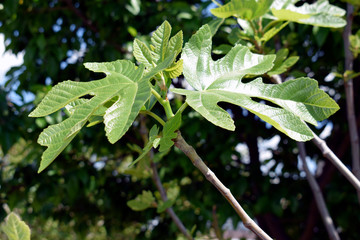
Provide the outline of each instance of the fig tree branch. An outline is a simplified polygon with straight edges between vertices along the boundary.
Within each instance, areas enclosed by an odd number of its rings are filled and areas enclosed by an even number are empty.
[[[360,191],[360,182],[352,173],[342,162],[327,145],[325,141],[320,138],[315,134],[314,133],[314,137],[312,140],[315,145],[320,149],[324,157],[328,159],[340,172],[342,174],[347,178],[350,183],[354,186],[357,191]]]
[[[297,143],[299,150],[300,159],[302,163],[303,167],[303,169],[306,173],[306,177],[310,186],[311,189],[314,196],[315,201],[322,219],[323,223],[325,226],[330,239],[333,240],[340,240],[339,234],[338,233],[335,228],[333,221],[328,211],[323,195],[319,186],[315,178],[310,171],[307,164],[306,159],[306,154],[305,143],[301,142],[297,142]]]
[[[152,179],[155,184],[156,187],[160,194],[162,201],[165,202],[168,200],[166,192],[162,184],[160,177],[159,177],[156,164],[153,161],[153,150],[150,150],[149,155],[150,159],[150,163],[152,171]],[[187,230],[182,222],[178,217],[172,208],[173,207],[170,207],[166,209],[166,211],[169,215],[182,234],[189,240],[193,240],[192,236],[190,234]],[[148,129],[146,126],[145,120],[146,120],[144,116],[140,116],[140,133],[145,145],[146,145],[147,141],[148,141],[147,137],[149,133]]]
[[[360,180],[360,152],[358,130],[356,122],[355,109],[354,96],[353,83],[353,79],[347,77],[345,72],[344,77],[344,82],[346,98],[347,118],[349,129],[351,145],[352,161],[352,170],[355,176]],[[347,13],[346,17],[347,23],[344,30],[343,35],[345,58],[345,71],[351,71],[353,70],[353,65],[354,57],[350,49],[350,45],[349,38],[351,34],[352,25],[354,8],[351,4],[347,3]],[[359,201],[360,201],[360,191],[357,192]]]
[[[256,224],[254,220],[252,220],[241,206],[232,194],[230,190],[226,187],[208,167],[199,156],[193,147],[188,144],[184,139],[179,130],[177,137],[174,141],[175,146],[181,150],[192,162],[195,167],[199,169],[209,182],[211,182],[217,189],[226,199],[229,202],[241,219],[246,227],[256,234],[260,239],[265,240],[271,240],[272,238],[266,233]]]
[[[168,200],[167,195],[164,188],[163,187],[162,183],[158,174],[157,168],[155,163],[151,160],[151,166],[153,174],[152,175],[153,180],[160,194],[162,201],[166,202]],[[166,211],[169,215],[175,224],[178,228],[184,235],[187,239],[191,240],[193,239],[192,237],[174,211],[172,207],[170,207],[166,209]],[[153,154],[152,149],[150,152],[151,156]]]

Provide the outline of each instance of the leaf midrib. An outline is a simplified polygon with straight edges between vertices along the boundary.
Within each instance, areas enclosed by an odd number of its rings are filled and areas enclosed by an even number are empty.
[[[207,90],[200,91],[204,93],[209,92],[214,93],[219,96],[224,97],[226,97],[221,94],[218,94],[217,91],[226,92],[234,94],[234,93],[248,97],[254,97],[259,98],[265,100],[271,101],[272,103],[277,104],[276,101],[278,100],[286,102],[300,103],[305,105],[319,108],[334,109],[334,110],[339,108],[335,107],[333,107],[317,105],[316,104],[308,103],[301,101],[297,101],[289,99],[278,98],[265,96],[261,95],[251,95],[235,91],[233,91],[222,89],[207,89]],[[309,97],[307,98],[309,98],[313,96],[313,95]],[[280,108],[282,107],[280,106],[279,106]]]

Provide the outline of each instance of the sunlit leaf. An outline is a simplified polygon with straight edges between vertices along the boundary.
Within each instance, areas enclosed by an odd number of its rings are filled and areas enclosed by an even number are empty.
[[[220,18],[226,18],[232,16],[248,20],[252,20],[258,18],[266,13],[269,9],[273,1],[274,0],[231,0],[230,2],[218,8],[212,9],[211,8],[211,13],[216,16]]]
[[[292,56],[288,58],[287,57],[289,52],[288,49],[284,48],[285,49],[280,49],[276,54],[276,59],[274,63],[274,66],[267,74],[270,76],[283,73],[285,72],[299,60],[299,57],[297,56]]]
[[[148,68],[150,68],[154,67],[153,65],[153,61],[152,56],[150,50],[144,43],[137,39],[135,39],[133,45],[134,50],[133,53],[137,61],[143,64]]]
[[[165,57],[165,55],[167,48],[171,32],[171,28],[170,24],[166,21],[164,21],[162,25],[158,27],[156,31],[153,34],[151,38],[151,42],[153,47],[153,58],[156,64],[158,61],[162,61]]]
[[[212,20],[208,23],[207,23],[209,26],[211,30],[213,37],[216,34],[219,28],[224,22],[225,19],[223,18],[217,18]]]
[[[175,36],[171,37],[167,46],[166,51],[166,56],[171,55],[169,54],[174,54],[175,56],[175,57],[181,52],[183,43],[183,32],[181,31],[179,31]]]
[[[130,0],[130,4],[126,4],[125,7],[129,12],[136,16],[137,15],[141,12],[140,11],[141,1],[139,0]]]
[[[194,36],[193,35],[183,50],[182,57],[184,64],[184,76],[191,86],[197,90],[205,90],[212,84],[226,81],[229,79],[240,79],[246,75],[258,75],[264,73],[272,68],[275,55],[271,55],[265,56],[256,54],[252,54],[248,48],[240,45],[234,46],[226,56],[214,62],[211,57],[212,39],[211,31],[208,25],[203,25]]]
[[[229,130],[234,130],[235,126],[228,112],[218,106],[218,102],[228,102],[242,107],[257,115],[263,120],[271,124],[280,131],[299,141],[305,141],[312,138],[312,132],[304,122],[305,121],[315,125],[338,110],[338,105],[326,94],[318,88],[317,81],[309,78],[302,78],[288,81],[280,85],[264,84],[260,78],[245,84],[241,79],[246,75],[257,75],[265,73],[271,69],[276,56],[272,55],[265,56],[251,53],[247,47],[237,45],[223,58],[213,62],[211,56],[211,31],[206,24],[196,33],[184,47],[182,57],[184,61],[184,74],[188,83],[196,90],[172,89],[176,93],[186,95],[186,102],[209,121],[216,125]],[[271,106],[255,101],[253,97],[275,103],[278,107]]]
[[[182,60],[176,61],[176,58],[182,49],[183,41],[183,34],[181,30],[177,34],[170,38],[171,32],[171,25],[165,20],[152,35],[150,48],[144,43],[139,40],[134,40],[134,55],[137,61],[144,64],[146,67],[145,71],[147,72],[145,76],[149,78],[155,76],[155,79],[158,80],[153,89],[161,95],[161,91],[166,88],[163,86],[169,87],[171,83],[171,79],[178,77],[182,74]],[[156,100],[153,95],[146,105],[146,109],[151,110],[156,102]],[[162,70],[162,74],[157,74],[161,72]]]
[[[283,23],[281,22],[280,22],[275,25],[275,26],[271,28],[267,31],[264,34],[261,38],[260,40],[264,42],[266,42],[273,38],[273,37],[285,27],[288,25],[288,22]]]
[[[342,17],[346,12],[342,9],[336,6],[332,5],[326,0],[320,0],[315,2],[311,4],[305,3],[299,7],[295,6],[296,1],[290,0],[275,0],[271,6],[271,11],[275,19],[280,20],[297,22],[303,24],[307,24],[317,26],[338,28],[342,27],[346,25],[346,21]]]
[[[181,58],[179,61],[175,62],[169,67],[166,69],[165,70],[169,75],[171,79],[173,79],[180,76],[182,74],[183,68],[183,61]]]

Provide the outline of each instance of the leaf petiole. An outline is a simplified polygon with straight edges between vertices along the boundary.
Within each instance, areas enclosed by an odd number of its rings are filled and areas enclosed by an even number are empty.
[[[183,104],[178,110],[176,114],[178,113],[182,113],[188,106],[188,104],[189,103],[185,102]]]
[[[264,27],[262,32],[265,33],[271,28],[279,23],[284,22],[279,20],[275,20],[273,21],[272,21],[269,23]],[[290,21],[286,21],[287,25],[289,22]]]
[[[152,88],[151,87],[151,92],[160,104],[163,105],[165,101],[157,91]]]
[[[162,120],[159,116],[152,112],[147,110],[143,110],[139,112],[142,114],[145,114],[150,116],[156,120],[157,121],[163,126],[165,125],[165,121]]]
[[[159,93],[155,90],[152,88],[151,87],[151,92],[157,100],[163,107],[165,111],[168,120],[174,116],[174,114],[171,108],[170,103],[168,99],[163,99]]]

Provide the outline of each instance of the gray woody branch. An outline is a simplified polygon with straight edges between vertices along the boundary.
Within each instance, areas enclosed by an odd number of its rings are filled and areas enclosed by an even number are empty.
[[[304,171],[306,172],[306,176],[309,184],[312,191],[320,214],[327,231],[330,239],[333,240],[340,240],[340,238],[334,226],[333,221],[329,213],[323,196],[320,188],[315,178],[310,171],[307,164],[306,159],[306,154],[305,143],[301,142],[297,142],[298,147],[299,149],[300,157],[303,167]]]
[[[194,148],[188,144],[181,135],[180,131],[178,131],[177,139],[174,139],[175,146],[181,150],[192,162],[194,166],[200,170],[209,182],[211,182],[226,199],[231,205],[240,217],[246,227],[256,234],[257,236],[263,240],[272,240],[272,238],[265,233],[248,215],[235,198],[232,194],[230,190],[226,187],[224,185],[208,167],[199,156],[196,152]]]

